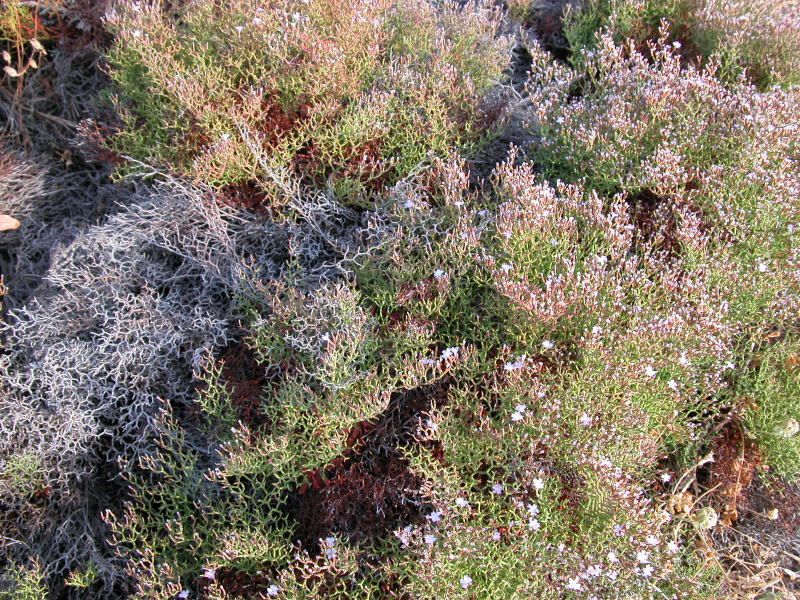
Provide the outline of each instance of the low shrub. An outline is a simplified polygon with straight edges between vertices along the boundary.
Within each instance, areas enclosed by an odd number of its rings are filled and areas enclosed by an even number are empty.
[[[577,64],[580,60],[579,49],[596,47],[595,35],[606,28],[618,42],[631,38],[640,51],[647,51],[647,42],[657,40],[663,22],[669,23],[672,41],[681,44],[680,54],[684,60],[696,61],[703,65],[710,61],[717,61],[720,66],[719,75],[723,81],[732,82],[742,75],[764,91],[777,84],[788,87],[797,83],[800,76],[800,26],[798,6],[794,1],[776,3],[767,1],[746,2],[738,0],[649,0],[630,2],[626,0],[588,0],[583,6],[570,12],[566,18],[565,33],[576,56]]]
[[[192,2],[175,17],[157,3],[122,3],[111,21],[118,41],[108,56],[126,126],[113,138],[114,149],[136,159],[168,167],[217,186],[253,180],[269,185],[274,173],[287,170],[319,185],[327,182],[347,197],[396,181],[432,155],[443,155],[452,144],[473,144],[486,134],[478,117],[480,96],[497,80],[504,65],[507,43],[497,36],[498,14],[482,3],[432,5],[425,2],[291,2],[257,6],[236,0],[220,4],[212,1]]]

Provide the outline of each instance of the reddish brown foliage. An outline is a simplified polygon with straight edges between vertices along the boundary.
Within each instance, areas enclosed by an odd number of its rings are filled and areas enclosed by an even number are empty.
[[[266,203],[267,194],[260,188],[256,182],[251,181],[240,184],[225,186],[213,194],[213,199],[220,204],[239,209],[244,209],[257,214],[271,214],[270,208]]]
[[[718,510],[723,525],[729,526],[739,519],[740,510],[749,508],[748,490],[751,484],[756,468],[762,463],[757,446],[744,438],[741,426],[732,423],[723,430],[715,441],[712,449],[714,461],[709,463],[705,485],[711,490],[708,495],[708,500],[714,508]]]
[[[237,412],[239,420],[254,429],[263,428],[268,421],[261,410],[261,399],[268,381],[264,368],[259,365],[253,352],[244,344],[240,342],[231,345],[224,351],[220,359],[223,366],[222,373],[222,380],[232,392],[231,401]]]
[[[300,486],[296,492],[292,510],[298,522],[298,535],[307,548],[318,551],[318,540],[336,533],[355,541],[367,541],[386,535],[399,526],[420,521],[426,501],[420,490],[423,481],[408,468],[407,462],[398,450],[400,446],[421,443],[443,461],[441,448],[430,442],[420,442],[414,437],[420,421],[434,403],[445,401],[449,382],[441,382],[433,385],[393,394],[387,409],[375,422],[362,422],[353,427],[347,437],[347,451],[324,468],[308,473],[308,481]]]

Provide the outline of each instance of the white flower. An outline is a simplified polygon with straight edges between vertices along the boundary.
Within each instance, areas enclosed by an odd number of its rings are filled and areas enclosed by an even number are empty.
[[[690,362],[687,357],[685,352],[683,353],[682,353],[678,360],[678,362],[681,366],[685,367],[689,367],[690,366]]]
[[[582,426],[587,427],[591,426],[593,419],[585,413],[583,413],[579,420],[579,421]]]
[[[659,540],[656,536],[652,535],[649,535],[645,540],[648,545],[654,546],[659,544]]]
[[[531,518],[528,522],[528,528],[533,531],[537,531],[540,529],[541,525],[539,521],[535,518]]]
[[[603,331],[602,327],[595,325],[592,329],[592,333],[593,335],[597,335]]]
[[[642,570],[642,575],[648,578],[651,574],[652,575],[654,568],[650,565],[646,565]]]
[[[501,539],[501,535],[500,531],[496,530],[495,530],[492,535],[493,542],[494,541],[500,541]]]
[[[222,134],[221,134],[220,138],[222,142],[226,142],[230,140],[230,136],[231,137],[229,133],[224,133]]]
[[[668,387],[674,391],[678,392],[678,383],[673,379],[672,379],[667,383]]]
[[[524,415],[522,413],[518,412],[514,412],[511,417],[512,422],[518,422],[524,419]]]
[[[459,351],[459,347],[447,347],[441,354],[441,360],[447,360],[458,356]]]
[[[503,493],[504,489],[503,485],[499,483],[492,485],[492,489],[493,493],[499,495]]]
[[[280,589],[277,585],[273,584],[272,584],[267,588],[266,592],[268,596],[273,596],[271,597],[277,596],[280,590]]]
[[[508,263],[505,263],[500,266],[500,269],[505,273],[507,273],[513,269],[512,265]]]
[[[760,273],[765,273],[769,271],[768,266],[767,264],[763,262],[759,262],[757,268]]]
[[[681,42],[676,40],[672,44],[675,49],[681,48]]]
[[[646,551],[642,550],[638,552],[637,551],[636,558],[637,562],[641,564],[645,564],[649,563],[649,553]]]
[[[185,600],[189,598],[190,594],[191,593],[187,590],[183,590],[176,596],[181,600]]]
[[[657,370],[655,369],[650,365],[649,365],[645,368],[644,373],[649,377],[655,377],[657,373]]]
[[[434,359],[426,357],[427,358],[422,358],[420,361],[421,364],[428,366],[434,365],[437,363]]]
[[[242,26],[236,26],[235,29],[238,33],[241,33],[243,31],[244,27]]]
[[[565,588],[572,591],[582,591],[583,589],[582,585],[581,585],[578,577],[574,577],[576,578],[571,578]]]
[[[469,505],[468,501],[464,498],[463,497],[460,497],[456,498],[455,502],[458,507],[463,508],[467,507]]]
[[[662,482],[667,483],[672,480],[672,476],[668,473],[662,473],[660,477],[660,478]]]
[[[473,582],[472,578],[468,575],[464,575],[460,580],[460,584],[463,589],[467,589],[471,586]]]
[[[437,511],[433,511],[425,518],[429,519],[432,523],[437,523],[441,521],[442,516],[441,512]]]
[[[534,516],[538,514],[539,514],[540,510],[537,504],[535,503],[531,503],[527,505],[527,510],[529,514]]]
[[[542,343],[542,347],[546,350],[552,349],[554,347],[554,343],[552,341],[548,340],[544,340]]]
[[[590,577],[597,577],[601,575],[602,574],[602,570],[600,566],[596,565],[590,565],[587,569],[587,575]]]
[[[606,573],[606,577],[611,581],[616,581],[616,580],[618,576],[618,572],[616,571],[611,571]]]
[[[544,489],[545,485],[544,480],[540,478],[534,478],[532,482],[534,488],[538,491],[540,491]]]
[[[142,31],[139,29],[135,29],[132,33],[133,37],[138,38],[142,36]]]
[[[667,544],[667,548],[670,553],[674,554],[678,552],[680,548],[679,547],[677,543],[673,541],[671,541]]]
[[[447,274],[444,270],[440,269],[436,269],[433,274],[434,278],[438,280],[440,280],[447,276]]]
[[[206,568],[203,572],[203,577],[212,580],[212,581],[216,579],[216,573],[215,569],[210,568]]]
[[[426,534],[424,537],[424,542],[429,545],[433,545],[437,539],[437,537],[432,534]]]
[[[518,412],[523,413],[527,410],[527,406],[524,404],[517,404],[515,407],[515,411]]]
[[[614,563],[618,562],[618,558],[615,552],[611,551],[607,554],[607,558],[609,562]]]
[[[255,17],[252,21],[253,24],[255,25],[259,25],[263,23],[263,21],[261,18],[257,17]]]

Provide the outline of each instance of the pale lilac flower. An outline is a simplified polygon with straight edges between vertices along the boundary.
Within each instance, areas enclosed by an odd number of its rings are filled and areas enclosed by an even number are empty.
[[[441,521],[442,516],[441,512],[437,511],[433,511],[425,518],[429,519],[432,523],[437,523]]]
[[[648,577],[652,574],[654,570],[652,566],[650,565],[646,565],[642,570],[642,574],[643,576]]]
[[[649,535],[645,540],[648,545],[654,546],[659,544],[659,540],[656,536],[652,535]]]
[[[538,491],[540,491],[544,489],[545,485],[544,480],[541,478],[534,478],[532,482],[533,487]]]
[[[338,554],[336,546],[337,546],[337,542],[336,538],[331,536],[324,539],[323,541],[323,545],[325,549],[326,559],[333,560]]]
[[[539,514],[540,510],[537,504],[535,503],[531,503],[527,505],[527,510],[529,514],[534,516],[538,514]]]
[[[671,481],[672,477],[670,474],[665,472],[661,474],[660,478],[663,483],[667,483]]]
[[[496,530],[495,530],[492,535],[493,542],[494,541],[500,541],[501,539],[501,535],[500,531]]]
[[[571,578],[565,588],[572,591],[582,591],[583,589],[578,577],[574,577],[576,578]]]
[[[613,529],[616,536],[622,536],[623,534],[624,527],[620,524],[615,524]]]
[[[588,427],[592,425],[593,419],[585,413],[583,413],[579,420],[580,424],[585,427]]]
[[[458,507],[463,508],[467,507],[469,503],[466,499],[462,497],[457,497],[459,498],[456,498],[455,502]]]
[[[511,417],[512,422],[518,422],[524,419],[524,415],[523,414],[518,412],[514,412]]]
[[[432,534],[426,534],[424,537],[424,542],[429,545],[433,545],[436,541],[437,537]]]
[[[601,326],[595,325],[592,329],[592,333],[593,335],[597,335],[601,333],[603,330]]]
[[[645,564],[649,563],[649,553],[646,551],[642,550],[636,553],[636,558],[637,562],[641,564]]]
[[[650,365],[649,365],[645,368],[644,373],[649,377],[655,377],[657,373],[657,370],[655,369]]]
[[[518,361],[505,363],[504,368],[507,372],[518,370],[524,368],[524,363],[523,359]]]
[[[611,551],[607,554],[607,558],[609,562],[614,563],[618,562],[618,558],[615,552]]]
[[[436,361],[435,360],[431,358],[425,357],[420,360],[420,363],[427,366],[435,365]]]
[[[462,588],[466,590],[468,588],[472,585],[473,581],[471,577],[468,575],[464,575],[460,580],[460,584]]]
[[[503,485],[499,483],[492,485],[492,489],[493,493],[499,495],[503,493],[504,489]]]
[[[507,274],[509,272],[513,269],[512,265],[508,263],[505,263],[500,266],[500,268],[503,272]]]
[[[515,407],[515,411],[521,413],[522,413],[526,412],[527,408],[528,407],[524,404],[517,404]]]
[[[138,38],[142,36],[142,31],[139,29],[135,29],[132,33],[133,37]]]
[[[211,568],[206,568],[203,572],[203,577],[212,580],[212,581],[216,579],[216,573],[215,569]]]
[[[589,577],[597,577],[601,575],[602,574],[602,570],[600,566],[596,565],[592,565],[587,568],[587,573]]]
[[[457,357],[459,353],[459,347],[450,347],[441,352],[441,360],[446,360]]]
[[[674,391],[678,392],[678,383],[673,379],[672,379],[667,383],[668,387]]]
[[[541,525],[537,518],[531,518],[528,522],[528,528],[533,531],[538,531],[541,527]]]
[[[273,584],[272,584],[267,588],[266,592],[268,596],[272,596],[273,597],[277,596],[280,590],[280,589],[277,585]]]
[[[394,535],[400,540],[403,547],[408,547],[411,538],[412,528],[411,526],[405,526],[402,530],[394,532]]]
[[[683,352],[679,358],[678,361],[679,364],[684,367],[688,367],[690,366],[690,362],[687,357],[685,352]]]
[[[185,600],[189,598],[190,597],[190,593],[188,590],[184,590],[179,593],[178,593],[177,597],[181,600]]]
[[[544,340],[542,343],[542,347],[546,350],[552,349],[554,347],[554,343],[552,341],[548,340]]]
[[[263,22],[262,18],[256,17],[251,22],[255,25],[261,25]]]
[[[674,554],[678,552],[680,548],[679,547],[677,543],[673,541],[671,541],[667,544],[667,548],[670,553]]]
[[[441,269],[438,269],[434,271],[433,275],[435,279],[440,280],[446,277],[448,273]]]
[[[242,26],[236,26],[235,28],[238,33],[241,33],[243,31],[244,27]]]

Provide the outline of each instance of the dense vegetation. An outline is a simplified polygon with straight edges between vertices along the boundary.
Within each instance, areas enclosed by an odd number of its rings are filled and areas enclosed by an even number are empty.
[[[4,73],[0,82],[0,263],[4,306],[0,364],[0,599],[422,599],[789,598],[800,589],[800,11],[797,0],[525,0],[458,2],[423,0],[155,0],[0,2]]]

